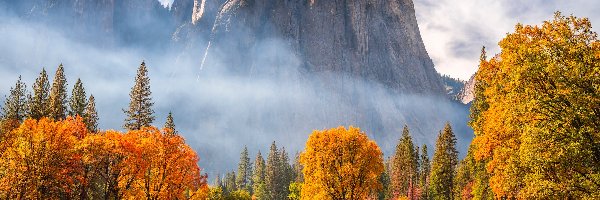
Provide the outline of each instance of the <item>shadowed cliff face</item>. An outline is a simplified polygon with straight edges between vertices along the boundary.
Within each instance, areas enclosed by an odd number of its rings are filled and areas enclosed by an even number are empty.
[[[252,75],[265,71],[272,71],[271,66],[257,66],[253,61],[257,52],[257,41],[272,38],[280,38],[286,41],[288,46],[302,61],[302,69],[311,72],[332,72],[379,82],[400,92],[427,94],[443,94],[443,86],[425,49],[419,33],[412,2],[411,0],[365,0],[327,1],[323,0],[305,1],[275,0],[230,0],[225,2],[217,16],[203,67],[209,69],[212,65],[225,67],[225,70],[241,74]],[[219,57],[223,52],[230,52],[224,57]]]

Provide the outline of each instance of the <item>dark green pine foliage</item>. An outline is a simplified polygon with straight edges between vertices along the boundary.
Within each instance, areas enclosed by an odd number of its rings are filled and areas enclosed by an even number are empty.
[[[252,175],[252,187],[253,193],[257,198],[258,199],[267,199],[266,186],[265,179],[266,167],[264,159],[262,156],[260,151],[259,151],[254,162],[254,167]]]
[[[283,185],[286,187],[281,190],[285,198],[289,195],[289,187],[290,183],[292,183],[295,177],[294,176],[294,172],[292,167],[290,164],[289,160],[289,156],[284,147],[282,147],[280,153],[279,151],[280,161],[280,171],[281,185]]]
[[[235,172],[231,171],[233,172],[228,172],[225,177],[224,188],[225,188],[224,191],[225,194],[229,194],[237,190],[237,188],[235,184],[236,177]]]
[[[398,144],[396,148],[396,151],[392,161],[392,167],[390,176],[391,182],[391,191],[394,196],[397,197],[407,196],[409,194],[409,190],[413,189],[412,186],[416,186],[417,180],[417,155],[415,149],[408,127],[404,126],[403,132]]]
[[[33,85],[33,96],[30,96],[28,102],[29,103],[28,108],[28,117],[35,119],[40,119],[44,117],[49,117],[49,102],[48,104],[49,98],[50,86],[47,74],[45,69],[43,68]]]
[[[289,186],[283,184],[283,179],[281,165],[282,167],[281,161],[281,157],[277,148],[277,147],[274,141],[270,147],[270,151],[267,158],[265,177],[265,182],[267,195],[267,199],[277,200],[278,199],[285,199],[287,196],[286,192]]]
[[[221,179],[221,175],[218,174],[215,179],[214,187],[216,187],[222,189],[224,188],[223,183]]]
[[[377,194],[379,200],[383,200],[392,199],[392,194],[390,188],[391,182],[390,178],[391,170],[391,159],[388,157],[384,162],[384,172],[380,175],[379,180],[382,186],[381,190],[379,190]]]
[[[166,120],[164,127],[165,130],[166,128],[167,133],[173,135],[177,135],[178,133],[172,116],[172,112],[169,112],[169,113]]]
[[[67,82],[64,73],[64,69],[62,64],[60,64],[56,71],[52,86],[50,93],[49,102],[49,117],[55,120],[62,120],[66,118],[67,110]]]
[[[476,160],[473,154],[475,150],[475,145],[471,144],[469,148],[468,152],[465,158],[461,160],[457,167],[456,172],[456,176],[454,182],[454,199],[493,199],[494,195],[489,185],[489,175],[486,170],[485,165],[486,162],[484,160],[480,161]]]
[[[95,104],[95,99],[93,95],[90,95],[88,102],[85,109],[83,117],[84,119],[84,123],[86,124],[88,131],[93,132],[95,132],[94,133],[98,131],[98,122],[99,118],[97,112]]]
[[[304,176],[302,171],[303,169],[302,163],[301,165],[300,160],[300,153],[296,153],[293,165],[292,166],[294,177],[294,182],[296,182],[300,183],[304,182]]]
[[[77,80],[72,91],[71,97],[69,103],[69,116],[77,116],[84,117],[85,115],[85,111],[88,103],[86,93],[82,83],[80,79],[77,79]]]
[[[424,144],[422,148],[421,149],[420,169],[419,186],[421,189],[421,198],[419,199],[428,199],[428,178],[430,173],[431,165],[428,155],[427,145]]]
[[[252,165],[250,162],[250,160],[247,147],[245,146],[240,156],[240,160],[238,165],[238,169],[235,183],[238,189],[245,190],[249,192],[253,191],[252,190]]]
[[[144,62],[142,62],[138,69],[136,78],[135,79],[135,84],[132,88],[130,94],[130,101],[129,108],[124,111],[127,116],[125,121],[124,128],[128,130],[138,130],[143,127],[151,125],[155,118],[153,117],[154,112],[152,109],[153,103],[151,97],[150,84],[150,80],[148,76],[148,72],[146,66]]]
[[[456,138],[449,123],[446,123],[444,130],[440,133],[436,142],[436,147],[433,158],[429,184],[429,195],[430,199],[453,199],[453,189],[454,179],[457,163],[458,165],[458,153],[456,149]]]
[[[2,108],[2,121],[11,120],[21,123],[26,116],[26,110],[27,102],[26,95],[27,91],[26,90],[26,86],[24,82],[23,83],[20,75],[15,85],[15,86],[10,89],[10,94],[5,100],[4,106]]]

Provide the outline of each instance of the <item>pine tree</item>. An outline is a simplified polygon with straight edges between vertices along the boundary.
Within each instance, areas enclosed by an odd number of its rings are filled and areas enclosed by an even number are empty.
[[[431,166],[430,161],[428,155],[427,145],[424,144],[422,148],[421,149],[422,152],[420,156],[421,156],[420,163],[421,161],[420,167],[421,165],[419,181],[419,185],[421,189],[421,199],[428,199],[428,179],[430,172]]]
[[[303,167],[300,162],[300,153],[296,153],[296,154],[293,165],[292,166],[294,177],[294,182],[296,182],[300,183],[304,182],[304,178],[302,170],[303,170]]]
[[[33,96],[30,96],[28,102],[29,102],[28,109],[28,117],[35,119],[40,119],[44,117],[49,117],[49,111],[48,107],[49,103],[49,94],[50,86],[47,74],[44,68],[43,68],[35,82],[33,86]]]
[[[221,179],[221,175],[219,174],[217,174],[215,180],[214,187],[216,187],[222,189],[223,189],[223,183]]]
[[[395,197],[400,197],[408,195],[409,191],[411,185],[416,185],[417,181],[417,159],[413,142],[411,137],[407,126],[404,126],[403,133],[396,148],[396,151],[392,163],[391,182],[392,186],[391,191]]]
[[[90,95],[83,117],[84,118],[84,122],[90,132],[97,132],[98,130],[98,122],[99,118],[96,109],[95,103],[95,99],[93,95]]]
[[[279,151],[280,161],[280,173],[281,185],[285,186],[286,187],[281,190],[283,196],[286,197],[289,195],[289,187],[288,187],[295,177],[293,177],[293,171],[292,167],[289,163],[289,157],[284,147],[282,147],[280,153]]]
[[[267,158],[265,177],[265,184],[269,200],[270,199],[284,199],[286,196],[283,195],[285,190],[286,190],[288,186],[282,185],[281,168],[281,157],[277,148],[277,147],[274,141],[270,147],[270,151]]]
[[[166,120],[164,127],[164,129],[166,129],[168,134],[170,134],[174,135],[178,134],[178,130],[177,132],[176,127],[172,116],[172,112],[169,112],[169,113]]]
[[[236,180],[236,176],[235,171],[231,171],[233,172],[228,172],[226,175],[224,184],[225,186],[224,193],[228,195],[232,193],[238,189],[236,186],[235,182]]]
[[[27,100],[25,96],[27,92],[25,83],[21,81],[21,76],[19,76],[14,88],[10,88],[10,94],[5,100],[4,106],[2,108],[2,117],[1,117],[3,121],[8,120],[15,120],[20,123],[25,118],[26,114],[26,106]]]
[[[235,183],[238,189],[245,190],[251,193],[252,187],[251,183],[252,179],[252,164],[250,163],[250,159],[248,154],[248,150],[246,146],[245,146],[240,156],[240,160],[238,165],[238,169]]]
[[[69,111],[69,116],[77,116],[84,117],[85,111],[88,103],[86,99],[86,95],[84,87],[80,79],[77,79],[77,80],[72,91],[71,97],[69,103],[70,108]]]
[[[267,199],[266,187],[265,182],[265,177],[266,169],[265,162],[262,156],[260,150],[257,154],[254,164],[254,170],[252,174],[253,192],[254,196],[256,196],[258,200],[259,199]]]
[[[433,159],[431,170],[429,186],[430,197],[433,199],[453,199],[452,193],[454,177],[458,160],[458,153],[456,149],[456,138],[449,123],[446,123],[444,130],[440,134],[436,142],[436,147]]]
[[[16,128],[21,124],[24,119],[26,115],[26,110],[27,100],[25,95],[26,91],[26,85],[21,80],[21,76],[19,76],[14,88],[11,88],[9,97],[6,98],[4,105],[1,110],[2,110],[0,120],[0,144],[3,140],[4,133],[9,132]]]
[[[138,69],[136,78],[135,79],[135,84],[132,88],[130,95],[131,101],[130,99],[129,109],[124,111],[128,118],[125,121],[124,128],[128,130],[137,130],[145,126],[150,126],[155,119],[153,115],[154,111],[152,109],[153,104],[151,97],[150,84],[150,80],[148,76],[148,72],[144,62],[142,62]]]
[[[50,93],[49,102],[49,117],[55,120],[61,120],[66,118],[67,108],[67,94],[66,90],[67,86],[67,82],[64,73],[64,69],[62,64],[60,64],[56,71],[52,86]]]

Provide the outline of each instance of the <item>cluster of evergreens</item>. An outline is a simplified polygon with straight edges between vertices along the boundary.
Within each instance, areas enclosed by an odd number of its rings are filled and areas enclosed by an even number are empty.
[[[51,86],[45,69],[42,69],[33,86],[33,93],[28,92],[26,85],[19,76],[14,87],[11,88],[9,96],[6,98],[1,115],[2,126],[0,134],[5,133],[17,127],[27,118],[38,120],[45,117],[58,121],[66,119],[67,116],[79,116],[83,118],[89,131],[97,131],[98,127],[98,115],[95,106],[95,100],[93,94],[87,97],[83,84],[78,78],[72,90],[70,98],[67,95],[67,82],[62,63],[57,69]]]
[[[302,173],[298,160],[298,156],[295,156],[295,160],[291,165],[288,153],[285,150],[285,148],[278,148],[274,141],[265,160],[260,150],[252,162],[249,156],[248,150],[245,146],[241,153],[237,171],[227,172],[224,177],[217,175],[213,185],[210,189],[210,199],[250,199],[253,197],[259,199],[288,199],[288,196],[299,195],[290,193],[289,186],[294,183],[302,181]]]

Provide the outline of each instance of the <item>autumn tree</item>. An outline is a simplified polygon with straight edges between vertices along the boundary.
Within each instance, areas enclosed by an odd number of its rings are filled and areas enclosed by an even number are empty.
[[[137,130],[143,127],[151,125],[155,118],[153,117],[154,112],[152,108],[153,104],[151,97],[150,84],[150,80],[148,76],[148,72],[146,67],[145,62],[142,62],[138,69],[136,78],[135,79],[135,83],[131,90],[130,95],[130,102],[128,110],[123,110],[127,116],[125,121],[124,128],[128,130]]]
[[[178,134],[172,115],[172,112],[169,112],[165,123],[164,128],[168,134]]]
[[[446,123],[443,131],[439,134],[436,142],[436,146],[432,162],[429,185],[429,197],[433,199],[453,199],[453,194],[452,192],[456,167],[458,163],[458,153],[456,149],[456,138],[449,123]]]
[[[373,195],[381,188],[379,181],[379,176],[384,170],[382,154],[375,142],[371,140],[362,132],[358,128],[350,127],[347,129],[343,127],[320,131],[316,130],[309,137],[304,151],[301,155],[300,161],[304,167],[303,171],[305,181],[301,190],[302,199],[364,199]]]
[[[194,191],[199,187],[206,184],[206,178],[200,175],[200,169],[197,164],[199,159],[195,152],[185,143],[183,138],[177,135],[173,136],[166,135],[154,127],[146,127],[139,130],[130,131],[124,135],[125,143],[122,145],[126,156],[122,163],[124,167],[120,170],[120,174],[118,184],[121,189],[123,198],[142,197],[146,199],[151,199],[174,198],[180,199],[184,197],[184,192],[190,190]]]
[[[33,85],[33,96],[30,96],[28,102],[29,103],[28,108],[28,117],[35,119],[40,119],[44,117],[49,117],[49,100],[50,86],[47,74],[45,69],[43,68]]]
[[[403,129],[402,135],[396,147],[396,150],[392,162],[390,178],[391,178],[391,190],[393,195],[397,198],[402,196],[406,197],[411,189],[409,186],[416,186],[418,178],[417,168],[417,156],[414,145],[407,126],[405,125]]]
[[[473,143],[477,146],[475,159],[488,161],[486,168],[490,174],[489,183],[495,195],[499,198],[544,199],[548,198],[567,199],[596,199],[600,196],[600,118],[598,106],[600,102],[599,72],[600,66],[600,44],[588,18],[566,17],[557,12],[553,19],[545,22],[540,26],[526,26],[518,24],[513,33],[508,34],[499,44],[501,52],[489,60],[483,59],[475,78],[479,85],[479,92],[474,105],[478,105],[472,117],[471,123],[476,135]]]
[[[238,165],[238,169],[236,177],[235,183],[238,189],[245,190],[249,192],[253,191],[252,190],[252,164],[249,157],[247,147],[245,146],[240,156],[240,160]]]
[[[65,118],[67,113],[67,91],[66,93],[67,84],[66,79],[64,73],[64,69],[62,64],[60,64],[57,69],[50,92],[49,103],[48,102],[49,108],[49,118],[56,120],[61,120]]]
[[[76,197],[77,192],[72,190],[75,183],[81,181],[81,167],[80,156],[74,149],[79,140],[86,136],[87,132],[81,118],[69,118],[64,121],[53,122],[51,119],[43,118],[38,121],[31,119],[25,120],[21,126],[10,133],[14,139],[12,143],[2,154],[0,158],[0,197],[11,199],[48,199],[71,198]]]
[[[87,98],[84,87],[80,79],[77,79],[77,80],[72,91],[72,93],[69,102],[69,112],[68,112],[70,116],[79,116],[84,117],[85,115],[85,110],[87,106],[88,103],[86,98]]]
[[[252,189],[254,196],[258,199],[266,199],[267,197],[266,184],[265,180],[266,168],[265,162],[262,156],[260,151],[259,151],[254,162],[254,170],[252,174],[252,180],[253,186],[252,184]]]
[[[90,95],[88,102],[85,109],[83,117],[84,117],[84,121],[88,129],[88,131],[93,132],[97,132],[98,130],[98,122],[99,118],[96,109],[95,103],[95,99],[93,95]]]

